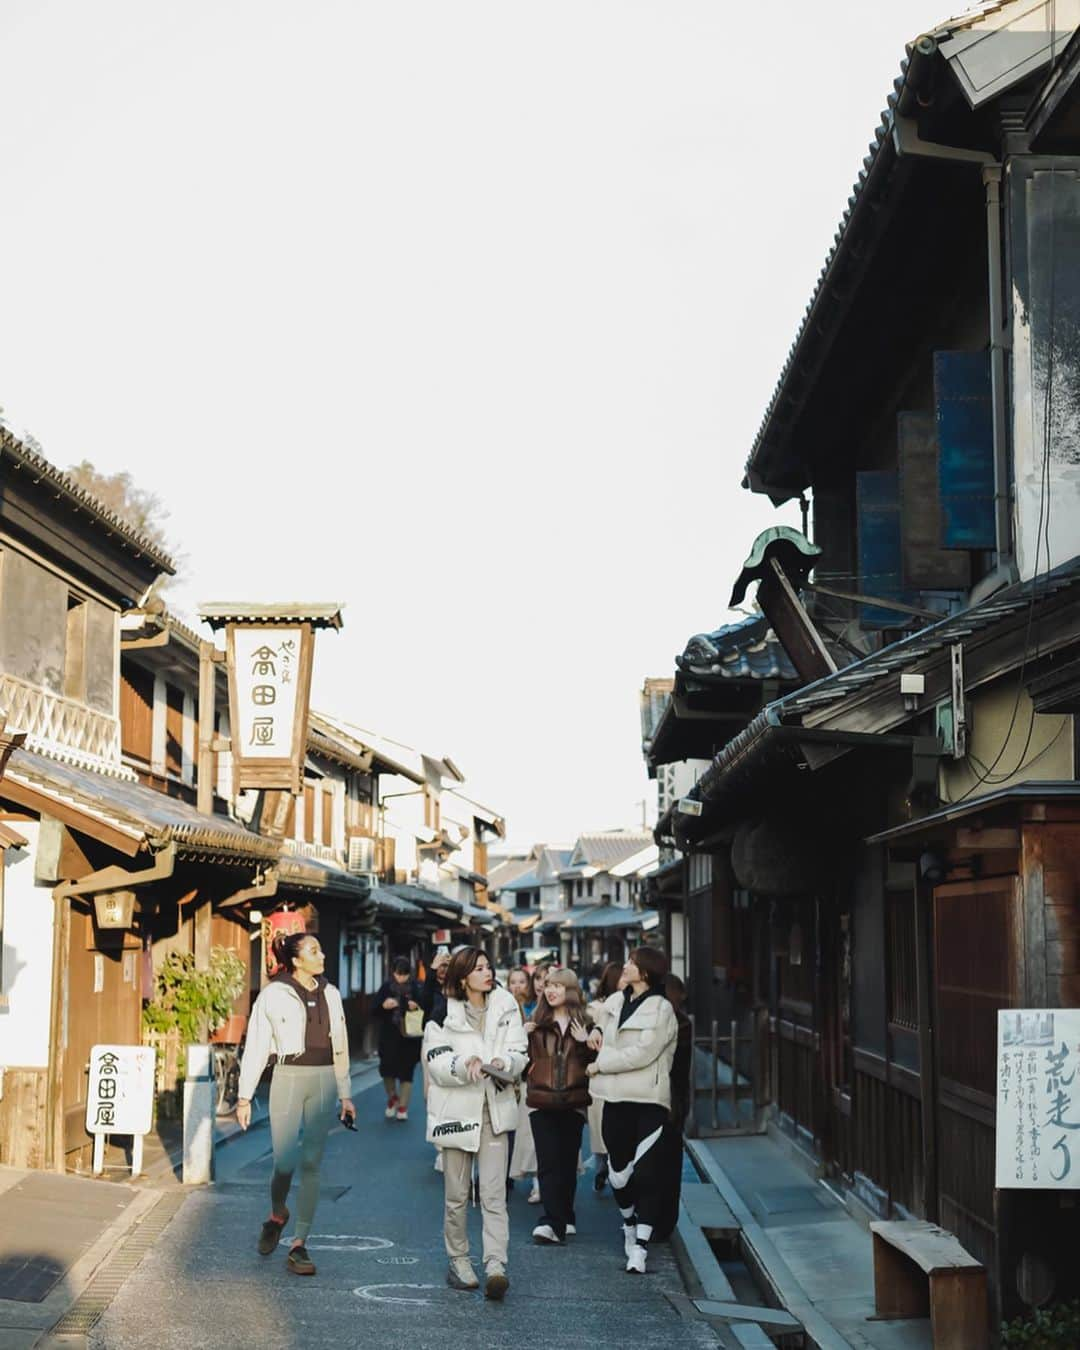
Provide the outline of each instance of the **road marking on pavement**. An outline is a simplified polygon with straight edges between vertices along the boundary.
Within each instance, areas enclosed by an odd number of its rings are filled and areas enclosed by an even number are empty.
[[[415,1290],[433,1290],[439,1287],[435,1285],[408,1283],[387,1283],[358,1287],[353,1290],[354,1295],[364,1300],[401,1305],[430,1305],[430,1299],[423,1297],[414,1297],[385,1294],[377,1291],[396,1289]]]
[[[415,1265],[419,1263],[419,1258],[407,1256],[396,1256],[390,1257],[377,1258],[377,1263],[384,1265],[395,1265],[402,1266]]]
[[[316,1234],[306,1244],[310,1250],[349,1250],[359,1252],[385,1250],[392,1248],[395,1244],[390,1240],[381,1237],[347,1234]],[[330,1247],[328,1243],[341,1244]]]

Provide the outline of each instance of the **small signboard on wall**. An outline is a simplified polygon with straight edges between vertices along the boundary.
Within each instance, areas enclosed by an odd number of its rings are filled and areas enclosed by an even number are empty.
[[[103,1169],[104,1139],[111,1135],[129,1135],[133,1137],[132,1176],[142,1171],[142,1138],[152,1127],[155,1081],[156,1051],[150,1047],[105,1044],[91,1047],[85,1130],[94,1137],[93,1171],[99,1174]]]
[[[996,1187],[1000,1189],[1080,1189],[1080,1009],[998,1010],[996,1148]]]

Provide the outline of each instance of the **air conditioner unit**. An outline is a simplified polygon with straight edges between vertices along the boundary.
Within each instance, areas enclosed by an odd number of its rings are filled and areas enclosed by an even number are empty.
[[[365,883],[372,889],[376,888],[379,883],[379,877],[376,872],[363,870],[354,873],[358,880]]]
[[[376,840],[370,837],[362,836],[356,836],[349,839],[348,846],[347,871],[354,874],[374,873],[376,869]]]

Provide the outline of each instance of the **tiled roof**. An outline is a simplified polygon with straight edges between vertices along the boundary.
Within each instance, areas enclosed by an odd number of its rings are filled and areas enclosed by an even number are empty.
[[[577,841],[575,853],[579,848],[584,855],[585,864],[596,867],[610,866],[636,854],[653,843],[652,831],[606,831],[582,834]]]
[[[72,504],[119,539],[133,551],[144,556],[165,572],[175,575],[176,565],[172,558],[150,537],[134,528],[131,524],[84,489],[70,476],[18,439],[6,428],[0,427],[0,451],[15,461],[21,470],[47,482]]]
[[[720,680],[761,680],[776,679],[795,683],[799,678],[786,653],[763,617],[757,616],[690,638],[682,655],[675,659],[679,669],[702,679],[716,678]]]
[[[877,198],[871,190],[876,180],[882,181],[896,158],[891,133],[894,111],[906,84],[914,48],[913,42],[908,48],[869,147],[834,236],[833,244],[826,257],[748,457],[746,471],[751,472],[782,408],[793,401],[787,390],[789,379],[807,375],[808,348],[831,326],[830,311],[849,286],[840,284],[840,275],[845,265],[855,226],[861,223],[864,211],[875,206]],[[1006,7],[1017,0],[986,0],[965,13],[945,22],[927,35],[933,42],[932,50],[957,32]]]
[[[186,802],[126,779],[100,774],[19,749],[12,752],[5,771],[5,779],[37,791],[75,809],[90,822],[95,821],[140,844],[157,849],[174,842],[185,852],[241,862],[278,860],[280,842],[255,833],[225,815],[205,816]]]

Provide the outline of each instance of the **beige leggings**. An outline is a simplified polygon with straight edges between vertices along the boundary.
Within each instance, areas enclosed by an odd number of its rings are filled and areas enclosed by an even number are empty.
[[[470,1187],[474,1158],[477,1164],[482,1221],[483,1263],[499,1262],[505,1266],[507,1259],[509,1230],[506,1203],[506,1186],[509,1134],[493,1134],[486,1105],[482,1117],[479,1151],[475,1154],[460,1149],[443,1148],[445,1202],[444,1237],[447,1254],[451,1259],[469,1256],[467,1221]]]

